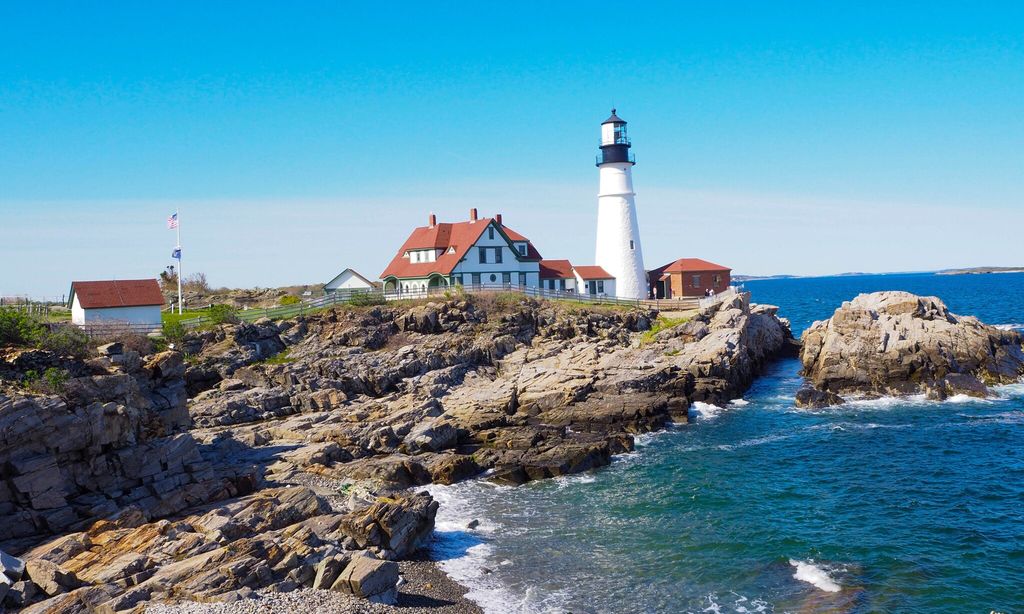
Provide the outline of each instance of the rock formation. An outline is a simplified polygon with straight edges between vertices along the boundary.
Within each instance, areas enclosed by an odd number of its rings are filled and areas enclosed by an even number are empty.
[[[940,400],[955,394],[988,396],[988,385],[1015,382],[1024,374],[1024,352],[1020,334],[985,325],[975,318],[951,313],[942,301],[934,297],[920,297],[909,293],[892,291],[863,294],[842,305],[829,320],[816,322],[804,333],[801,354],[804,374],[815,391],[801,391],[797,405],[818,406],[835,404],[838,394],[879,396],[923,393]]]
[[[190,360],[173,351],[143,359],[126,351],[65,368],[71,376],[59,395],[28,395],[0,385],[0,458],[5,479],[0,488],[0,548],[24,561],[27,571],[8,573],[8,605],[39,611],[131,610],[155,601],[240,599],[262,589],[321,588],[391,603],[396,598],[397,568],[391,561],[409,558],[431,535],[438,504],[414,487],[430,483],[452,483],[490,471],[490,479],[513,484],[592,469],[633,448],[633,434],[661,428],[671,420],[685,420],[692,401],[723,403],[741,394],[766,362],[791,342],[788,326],[769,306],[750,306],[747,295],[732,296],[678,326],[644,337],[658,314],[644,309],[595,308],[537,301],[516,295],[479,296],[437,302],[364,308],[336,308],[288,321],[222,326],[190,335],[182,345]],[[18,371],[11,359],[0,370]]]

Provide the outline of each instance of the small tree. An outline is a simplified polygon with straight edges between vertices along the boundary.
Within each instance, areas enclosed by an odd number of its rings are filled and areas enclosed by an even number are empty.
[[[204,273],[200,272],[196,272],[184,278],[182,282],[183,291],[202,293],[210,293],[210,288]]]
[[[173,267],[170,267],[159,274],[159,281],[162,291],[167,292],[177,292],[177,286],[178,276]]]
[[[301,299],[297,296],[293,295],[284,295],[279,298],[279,304],[283,306],[286,305],[292,305],[300,303]]]

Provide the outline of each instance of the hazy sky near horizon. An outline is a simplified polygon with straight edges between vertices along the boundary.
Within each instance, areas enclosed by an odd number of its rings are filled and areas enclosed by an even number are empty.
[[[201,269],[214,286],[268,286],[326,281],[348,265],[375,279],[410,231],[434,211],[442,221],[461,221],[473,205],[485,216],[501,211],[508,225],[531,238],[544,256],[589,264],[595,252],[598,126],[614,104],[628,122],[637,160],[634,177],[646,264],[651,268],[679,257],[703,257],[748,274],[915,270],[984,265],[1024,265],[1024,3],[893,3],[524,2],[510,3],[92,3],[4,2],[0,15],[0,295],[59,296],[73,279],[150,277],[169,264],[175,236],[164,227],[167,214],[181,210],[185,274]]]

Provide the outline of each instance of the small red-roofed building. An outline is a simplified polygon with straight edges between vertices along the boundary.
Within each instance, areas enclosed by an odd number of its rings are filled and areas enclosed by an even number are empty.
[[[653,294],[657,298],[702,297],[711,289],[717,294],[728,289],[731,283],[731,269],[699,258],[682,258],[648,272],[648,278]]]
[[[453,223],[438,223],[434,215],[429,216],[428,225],[415,229],[380,276],[386,295],[423,294],[432,289],[463,285],[468,286],[539,287],[541,255],[527,238],[503,224],[502,216],[498,214],[493,218],[478,218],[477,209],[472,208],[469,221]]]
[[[547,259],[540,262],[540,287],[544,290],[550,291],[571,292],[576,292],[577,279],[572,266],[569,260],[551,260]]]
[[[616,296],[615,291],[615,278],[609,274],[606,270],[599,266],[589,265],[573,266],[573,271],[577,280],[577,285],[581,294],[586,294],[594,296]]]
[[[156,278],[133,280],[77,281],[72,282],[67,306],[72,310],[72,323],[81,326],[102,323],[121,323],[136,326],[152,326],[159,329],[162,322],[161,311],[165,301]]]

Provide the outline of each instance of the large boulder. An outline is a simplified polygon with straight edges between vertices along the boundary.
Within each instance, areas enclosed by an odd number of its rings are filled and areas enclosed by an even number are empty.
[[[890,291],[859,295],[852,301],[844,303],[828,320],[816,322],[804,333],[801,354],[804,374],[813,388],[835,394],[894,395],[925,393],[939,399],[954,394],[988,395],[987,385],[1016,382],[1024,373],[1024,352],[1021,335],[983,324],[976,317],[955,315],[937,297],[921,297],[905,292]]]

